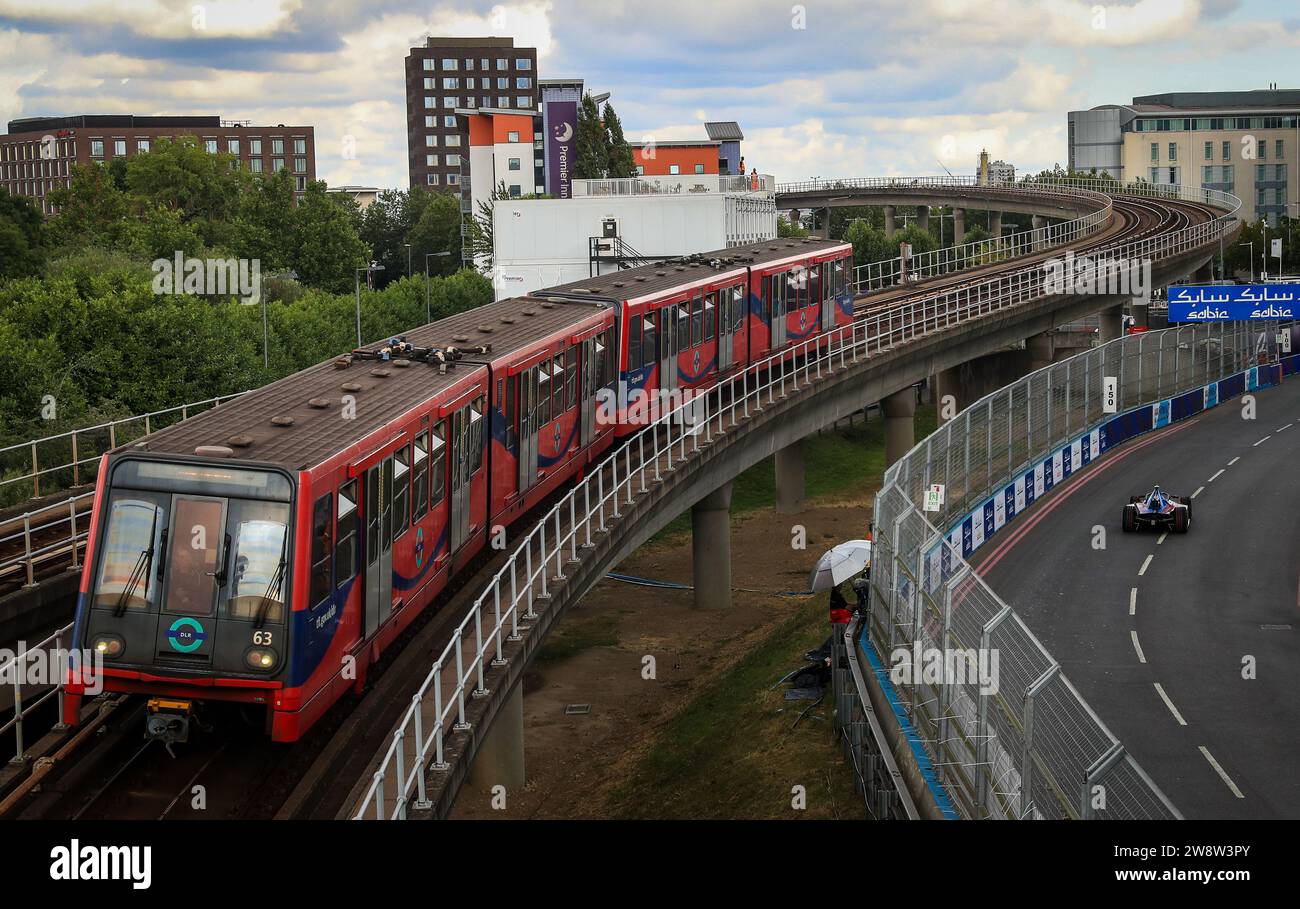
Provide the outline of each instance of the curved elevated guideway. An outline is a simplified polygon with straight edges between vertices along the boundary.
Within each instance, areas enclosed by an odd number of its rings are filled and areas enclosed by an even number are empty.
[[[1053,490],[1015,526],[972,559],[972,566],[1034,630],[1084,696],[1147,771],[1189,818],[1294,818],[1300,816],[1300,782],[1292,767],[1300,742],[1300,660],[1296,659],[1300,565],[1300,484],[1294,482],[1294,465],[1300,449],[1300,382],[1292,378],[1277,388],[1255,391],[1255,420],[1243,419],[1243,403],[1231,401],[1124,445]],[[1176,495],[1194,496],[1192,526],[1187,535],[1119,532],[1121,505],[1156,484]],[[1093,548],[1097,526],[1105,528],[1105,548]]]
[[[1044,286],[1042,260],[1069,250],[1113,259],[1150,260],[1157,284],[1196,271],[1239,229],[1232,197],[1172,187],[1131,186],[1118,196],[1107,195],[1115,186],[1088,182],[981,187],[944,179],[919,178],[901,192],[947,200],[997,196],[1000,210],[1023,204],[1075,220],[1038,229],[1004,244],[973,244],[957,258],[918,260],[900,268],[861,272],[854,324],[797,346],[794,359],[780,354],[730,378],[691,404],[694,425],[671,412],[612,454],[531,528],[518,531],[516,548],[471,605],[459,606],[434,650],[438,656],[405,715],[348,802],[348,815],[390,817],[444,815],[498,717],[520,727],[519,680],[545,635],[593,584],[659,528],[699,501],[706,512],[725,508],[727,484],[743,470],[832,421],[872,403],[910,392],[910,386],[936,373],[1117,303],[1118,297],[1054,292]],[[890,444],[893,457],[910,447],[910,417],[907,413],[907,445]],[[724,525],[720,560],[729,561]]]

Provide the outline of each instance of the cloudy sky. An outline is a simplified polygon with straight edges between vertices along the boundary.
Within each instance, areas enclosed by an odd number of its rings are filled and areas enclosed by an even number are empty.
[[[404,56],[428,35],[507,35],[538,49],[541,78],[582,77],[593,91],[609,91],[630,138],[702,137],[704,120],[738,120],[746,133],[746,162],[785,181],[814,176],[971,173],[981,147],[1027,171],[1065,162],[1066,111],[1167,91],[1300,87],[1292,75],[1300,38],[1300,3],[1290,0],[811,0],[798,4],[765,0],[538,0],[526,2],[414,2],[390,0],[0,0],[0,118],[88,113],[217,114],[230,119],[315,126],[318,174],[330,184],[406,185]],[[344,158],[344,136],[355,138],[356,158]]]

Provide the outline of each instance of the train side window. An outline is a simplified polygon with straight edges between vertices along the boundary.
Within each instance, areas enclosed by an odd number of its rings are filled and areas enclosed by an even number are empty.
[[[640,317],[633,316],[628,328],[628,366],[629,370],[638,368],[643,362],[643,325],[646,320]]]
[[[595,348],[595,380],[597,388],[602,388],[613,381],[614,375],[612,371],[613,351],[611,337],[612,330],[609,329],[597,336]]]
[[[418,521],[428,512],[428,471],[429,465],[427,445],[427,434],[423,430],[416,435],[414,442],[413,483],[413,520]]]
[[[677,325],[677,351],[681,352],[690,347],[690,301],[684,301],[675,305]]]
[[[771,275],[762,277],[761,290],[761,305],[760,318],[765,323],[769,323],[772,310],[773,279]]]
[[[410,446],[405,445],[394,452],[392,497],[393,519],[393,538],[398,538],[406,531],[410,518],[410,487],[411,483],[410,462]]]
[[[713,339],[715,332],[715,323],[717,316],[717,305],[718,293],[715,291],[708,293],[704,299],[704,309],[703,313],[704,327],[704,335],[703,340],[708,341]]]
[[[550,361],[548,357],[536,366],[537,373],[538,405],[537,410],[539,427],[551,421],[550,409],[551,387]]]
[[[333,506],[333,493],[327,493],[317,499],[313,507],[311,558],[312,563],[309,605],[314,607],[324,601],[333,591],[332,571],[333,540],[332,536]]]
[[[578,400],[577,382],[578,378],[578,352],[576,347],[570,347],[566,353],[566,409],[571,409],[577,406]]]
[[[658,313],[652,310],[648,310],[642,320],[642,356],[639,362],[641,366],[649,366],[655,363],[658,357],[658,352],[656,321]]]
[[[358,531],[357,482],[354,478],[340,488],[338,496],[337,519],[337,540],[335,548],[335,580],[336,588],[341,587],[356,574],[357,541]]]
[[[806,272],[802,266],[797,266],[787,274],[787,301],[792,304],[788,309],[799,309],[807,305],[807,287]]]
[[[745,314],[745,308],[746,298],[744,285],[735,285],[731,290],[732,301],[731,320],[731,327],[734,332],[739,331],[742,327]]]
[[[467,453],[470,465],[469,475],[473,474],[483,467],[486,435],[485,431],[486,423],[483,417],[485,402],[485,398],[481,396],[474,400],[470,406],[468,415],[470,423],[469,449]]]
[[[445,441],[446,421],[441,421],[433,427],[431,433],[430,456],[431,472],[430,495],[431,507],[435,508],[442,502],[445,494],[446,476],[446,446]]]
[[[692,298],[691,305],[691,346],[697,346],[703,341],[703,320],[704,306],[703,297],[697,294]]]
[[[373,561],[375,554],[379,552],[380,539],[379,535],[380,517],[379,511],[380,493],[380,484],[377,470],[372,475],[368,470],[364,487],[365,505],[366,537],[366,558]]]
[[[819,265],[813,265],[808,270],[809,297],[807,301],[811,304],[820,304],[823,299],[822,267]]]
[[[516,425],[516,412],[518,408],[518,376],[511,376],[505,379],[498,379],[497,388],[497,400],[501,407],[504,425],[504,444],[508,449],[515,450],[518,444]]]
[[[553,360],[552,391],[553,395],[553,406],[552,411],[554,419],[559,419],[567,409],[567,403],[565,399],[566,385],[566,378],[564,362],[564,352],[556,354]]]

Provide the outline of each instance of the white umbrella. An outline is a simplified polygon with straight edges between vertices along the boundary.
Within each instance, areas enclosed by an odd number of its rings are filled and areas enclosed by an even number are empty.
[[[810,589],[815,592],[830,589],[859,574],[871,563],[872,541],[859,539],[841,543],[829,550],[820,558],[810,574]]]

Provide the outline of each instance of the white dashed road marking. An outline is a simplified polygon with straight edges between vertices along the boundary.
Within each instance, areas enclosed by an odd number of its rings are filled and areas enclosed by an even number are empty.
[[[1270,435],[1266,436],[1254,443],[1252,447],[1256,447],[1261,444],[1269,440],[1272,436]]]
[[[1162,544],[1168,535],[1168,531],[1162,532],[1160,536],[1157,540],[1157,545]]]
[[[1214,482],[1218,477],[1224,473],[1224,469],[1220,469],[1220,470],[1210,477],[1208,482]]]
[[[1164,690],[1160,683],[1154,683],[1154,687],[1159,695],[1180,725],[1186,726],[1187,724],[1185,720],[1176,708]]]
[[[1197,490],[1192,494],[1191,498],[1196,498],[1206,487],[1202,486],[1197,488]]]
[[[1131,589],[1130,595],[1129,614],[1131,615],[1135,615],[1136,609],[1136,604],[1138,589],[1135,587]]]
[[[1132,642],[1140,662],[1145,664],[1146,660],[1138,639],[1136,630],[1131,630],[1131,636]]]
[[[1228,464],[1228,466],[1232,466],[1240,460],[1240,459],[1239,455],[1238,457],[1234,457]]]
[[[1205,746],[1199,746],[1199,749],[1206,759],[1237,798],[1244,799],[1244,795],[1216,760]]]
[[[1289,423],[1275,430],[1275,432],[1280,432],[1284,431],[1289,428],[1293,425],[1293,423]]]
[[[1148,555],[1139,570],[1138,575],[1143,576],[1153,559],[1153,555]]]

